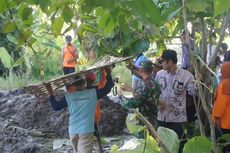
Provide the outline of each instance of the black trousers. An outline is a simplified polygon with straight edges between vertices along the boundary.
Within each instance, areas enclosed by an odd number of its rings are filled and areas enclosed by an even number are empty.
[[[180,142],[179,149],[178,153],[182,153],[184,145],[186,141],[183,139],[185,139],[185,135],[183,130],[182,123],[172,122],[168,122],[158,121],[158,126],[162,126],[163,127],[168,128],[176,132],[180,140],[181,139],[183,140]]]
[[[230,145],[226,145],[228,146],[223,147],[223,153],[230,153]],[[223,135],[224,134],[230,134],[230,129],[221,129]]]
[[[63,68],[64,75],[71,74],[69,73],[74,73],[75,71],[75,67],[63,67]]]

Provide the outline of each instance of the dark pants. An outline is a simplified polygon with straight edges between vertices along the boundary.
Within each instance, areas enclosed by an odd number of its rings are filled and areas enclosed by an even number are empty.
[[[184,141],[185,137],[182,125],[182,123],[172,122],[168,122],[158,121],[158,126],[162,126],[163,127],[168,128],[176,132],[180,140],[181,139],[182,139],[180,143],[179,149],[178,153],[182,153],[184,144],[185,144],[185,139]]]
[[[103,153],[102,145],[101,144],[101,140],[99,128],[97,123],[94,123],[94,135],[96,138],[96,143],[98,147],[99,151],[99,153]]]
[[[63,69],[64,75],[71,74],[69,73],[74,73],[75,71],[75,67],[64,67]]]
[[[226,145],[228,146],[223,147],[223,153],[230,153],[230,145]],[[222,134],[230,134],[230,130],[228,129],[222,129],[221,128]],[[226,144],[226,141],[225,142]]]

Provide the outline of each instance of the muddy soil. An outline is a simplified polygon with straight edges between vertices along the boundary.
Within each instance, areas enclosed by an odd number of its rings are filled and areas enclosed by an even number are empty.
[[[68,110],[53,111],[47,98],[47,102],[40,102],[33,96],[28,94],[24,94],[23,90],[18,89],[18,90],[8,92],[0,90],[0,153],[57,153],[71,153],[72,151],[71,145],[54,150],[53,149],[53,143],[54,139],[61,139],[65,138],[68,139],[67,127],[68,123]],[[101,132],[104,137],[111,136],[124,135],[126,130],[125,129],[125,118],[127,114],[127,111],[123,109],[119,103],[115,103],[108,98],[104,98],[101,102],[101,107],[102,117],[101,121],[99,125]],[[59,99],[64,95],[64,91],[58,91],[55,96]],[[106,150],[109,150],[110,144],[105,145]]]

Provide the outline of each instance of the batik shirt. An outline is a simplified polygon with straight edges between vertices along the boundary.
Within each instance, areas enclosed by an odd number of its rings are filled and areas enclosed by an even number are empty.
[[[176,72],[172,74],[165,70],[162,70],[157,73],[156,77],[156,81],[160,83],[161,89],[161,94],[159,99],[165,102],[166,102],[166,109],[164,110],[159,110],[157,115],[157,119],[160,121],[169,122],[185,122],[187,121],[186,108],[186,91],[187,93],[187,90],[189,95],[193,95],[195,94],[194,83],[194,78],[192,74],[189,71],[178,68],[177,68]]]
[[[149,79],[143,81],[141,86],[136,90],[135,89],[134,98],[130,99],[125,105],[126,107],[131,108],[139,108],[140,113],[149,119],[150,122],[153,123],[155,119],[156,121],[157,112],[158,100],[161,92],[160,89],[160,85],[155,81],[151,79]]]

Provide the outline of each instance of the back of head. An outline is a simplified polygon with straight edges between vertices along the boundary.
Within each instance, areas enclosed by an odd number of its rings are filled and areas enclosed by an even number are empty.
[[[225,43],[223,43],[222,42],[221,47],[223,51],[227,51],[228,47],[229,46]]]
[[[167,61],[171,60],[174,64],[177,64],[178,59],[177,58],[177,54],[175,50],[167,49],[168,50],[164,50],[161,57],[162,59]]]
[[[153,71],[153,65],[152,61],[148,60],[149,61],[144,62],[142,68],[143,71],[147,73],[152,73]]]
[[[229,49],[226,53],[225,51],[224,58],[224,62],[230,62],[230,51]]]
[[[80,76],[76,76],[72,82],[72,86],[73,84],[77,89],[81,89],[85,87],[85,79]]]

